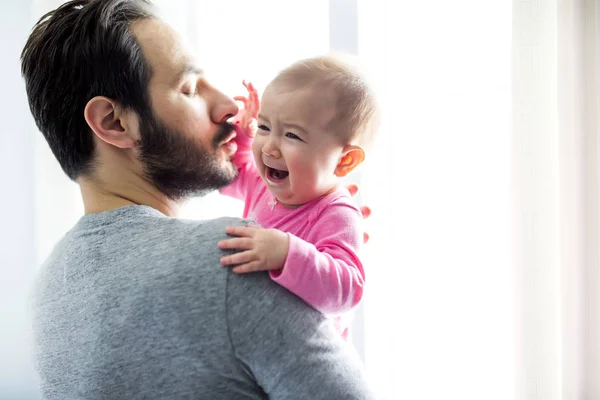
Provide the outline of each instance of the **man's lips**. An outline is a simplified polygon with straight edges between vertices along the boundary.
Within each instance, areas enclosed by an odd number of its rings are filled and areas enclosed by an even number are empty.
[[[236,132],[234,131],[228,135],[225,139],[218,144],[217,149],[224,151],[226,153],[226,157],[230,157],[234,155],[237,151],[238,147],[236,141],[234,140],[236,136]]]
[[[220,146],[226,144],[227,144],[233,140],[237,135],[238,134],[234,131],[233,131],[218,145]]]
[[[212,142],[213,147],[215,150],[224,144],[230,141],[234,138],[236,134],[235,128],[232,124],[224,123],[219,126],[217,131],[214,136]]]

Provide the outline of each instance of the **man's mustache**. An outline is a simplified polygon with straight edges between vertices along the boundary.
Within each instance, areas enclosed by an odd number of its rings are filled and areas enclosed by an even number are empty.
[[[214,137],[213,138],[213,142],[212,144],[214,149],[217,149],[222,142],[227,139],[228,136],[235,130],[234,125],[228,122],[221,123]]]

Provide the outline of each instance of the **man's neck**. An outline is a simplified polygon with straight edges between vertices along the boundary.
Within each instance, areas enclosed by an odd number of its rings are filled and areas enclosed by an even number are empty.
[[[136,185],[129,184],[122,182],[118,185],[111,186],[100,183],[96,180],[85,178],[81,178],[77,181],[79,183],[84,204],[85,214],[92,214],[132,205],[145,205],[153,208],[168,216],[174,217],[178,215],[180,207],[176,202],[170,199],[148,184]]]

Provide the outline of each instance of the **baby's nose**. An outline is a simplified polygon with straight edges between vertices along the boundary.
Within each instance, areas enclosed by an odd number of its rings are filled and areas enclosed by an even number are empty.
[[[276,159],[281,157],[281,153],[278,148],[272,141],[270,141],[263,147],[262,151],[264,155],[271,157]]]

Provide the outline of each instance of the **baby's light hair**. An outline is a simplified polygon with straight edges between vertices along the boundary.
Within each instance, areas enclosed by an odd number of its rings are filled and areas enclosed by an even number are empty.
[[[379,127],[379,108],[372,89],[369,85],[364,74],[360,70],[356,59],[348,55],[336,54],[331,54],[301,60],[294,63],[280,72],[270,84],[283,84],[289,87],[300,88],[316,85],[322,90],[334,92],[336,99],[335,106],[337,113],[328,126],[328,130],[335,133],[345,144],[354,144],[359,145],[367,151],[372,145]]]

